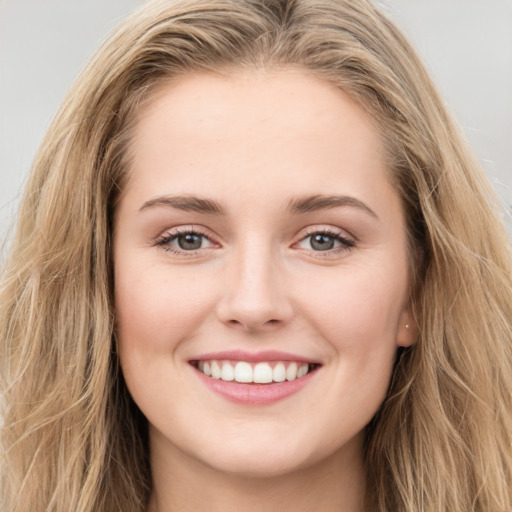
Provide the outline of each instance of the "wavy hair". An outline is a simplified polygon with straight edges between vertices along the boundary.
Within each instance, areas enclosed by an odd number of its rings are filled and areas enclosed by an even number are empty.
[[[0,294],[0,360],[3,424],[1,434],[1,509],[6,512],[79,512],[144,511],[151,489],[146,422],[126,391],[116,354],[111,245],[113,212],[129,166],[130,141],[137,114],[154,88],[168,78],[193,72],[227,72],[231,69],[296,67],[329,81],[350,95],[375,119],[386,145],[389,172],[402,200],[407,221],[414,300],[419,332],[417,344],[398,353],[387,398],[366,431],[367,510],[382,512],[510,512],[512,508],[512,311],[511,252],[497,200],[478,165],[449,116],[417,56],[393,23],[368,0],[158,0],[149,2],[127,19],[100,49],[76,81],[50,127],[35,160],[20,209],[17,226],[3,270]]]

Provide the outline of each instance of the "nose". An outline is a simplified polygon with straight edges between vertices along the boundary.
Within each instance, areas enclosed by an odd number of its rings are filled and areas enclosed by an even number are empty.
[[[238,253],[226,268],[225,281],[222,296],[217,305],[217,316],[220,321],[232,327],[250,332],[267,331],[275,330],[289,322],[293,315],[293,310],[283,273],[270,249],[252,247],[248,247]]]

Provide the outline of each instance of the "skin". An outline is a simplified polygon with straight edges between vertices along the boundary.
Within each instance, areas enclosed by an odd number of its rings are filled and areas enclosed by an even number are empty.
[[[371,117],[345,94],[317,78],[296,70],[239,72],[225,76],[197,74],[164,84],[140,110],[132,145],[133,157],[129,180],[116,213],[114,243],[115,293],[120,361],[129,391],[149,422],[154,487],[149,508],[152,512],[261,510],[274,511],[361,511],[364,481],[362,442],[364,429],[385,398],[397,347],[413,344],[415,331],[409,302],[407,244],[402,207],[384,162],[382,144]],[[303,390],[274,404],[241,406],[215,394],[201,382],[189,361],[203,353],[230,349],[286,351],[322,362]],[[217,202],[224,214],[189,211],[163,204],[154,198],[165,196],[197,196]],[[289,212],[290,201],[313,195],[350,197],[348,204],[305,212]],[[322,251],[312,244],[311,233],[327,231],[350,240],[351,247],[336,241],[332,249]],[[180,250],[176,229],[199,231],[201,248],[194,251]]]

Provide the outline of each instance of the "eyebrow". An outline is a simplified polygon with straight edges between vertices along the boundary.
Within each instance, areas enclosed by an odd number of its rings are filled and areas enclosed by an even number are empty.
[[[221,205],[214,200],[202,198],[194,196],[173,196],[166,195],[153,198],[145,202],[142,206],[139,211],[142,211],[150,208],[159,207],[168,207],[186,211],[192,211],[206,214],[225,215],[225,211]]]
[[[294,214],[306,213],[340,207],[353,207],[358,208],[378,219],[377,214],[363,202],[353,197],[344,195],[340,196],[324,195],[315,195],[296,199],[290,201],[287,208],[287,212]]]
[[[344,195],[340,196],[314,195],[301,198],[294,199],[289,202],[287,208],[287,212],[293,214],[301,214],[340,207],[355,207],[364,211],[374,217],[378,218],[377,214],[364,203],[356,198]],[[143,204],[139,211],[157,207],[166,207],[173,208],[185,211],[192,211],[205,214],[225,215],[226,213],[223,207],[217,202],[211,199],[202,198],[195,196],[175,196],[165,195],[163,196],[158,196],[147,201]]]

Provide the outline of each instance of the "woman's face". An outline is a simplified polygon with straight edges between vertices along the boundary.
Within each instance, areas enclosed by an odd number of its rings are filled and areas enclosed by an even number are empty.
[[[120,361],[128,389],[149,422],[152,456],[176,456],[220,471],[264,475],[282,474],[326,460],[361,453],[362,433],[386,395],[397,347],[412,344],[412,318],[408,301],[408,268],[404,219],[398,195],[390,183],[379,135],[370,117],[345,94],[318,79],[296,71],[239,73],[230,76],[194,75],[160,87],[139,115],[132,145],[133,155],[130,177],[116,213],[114,244],[116,313]]]

